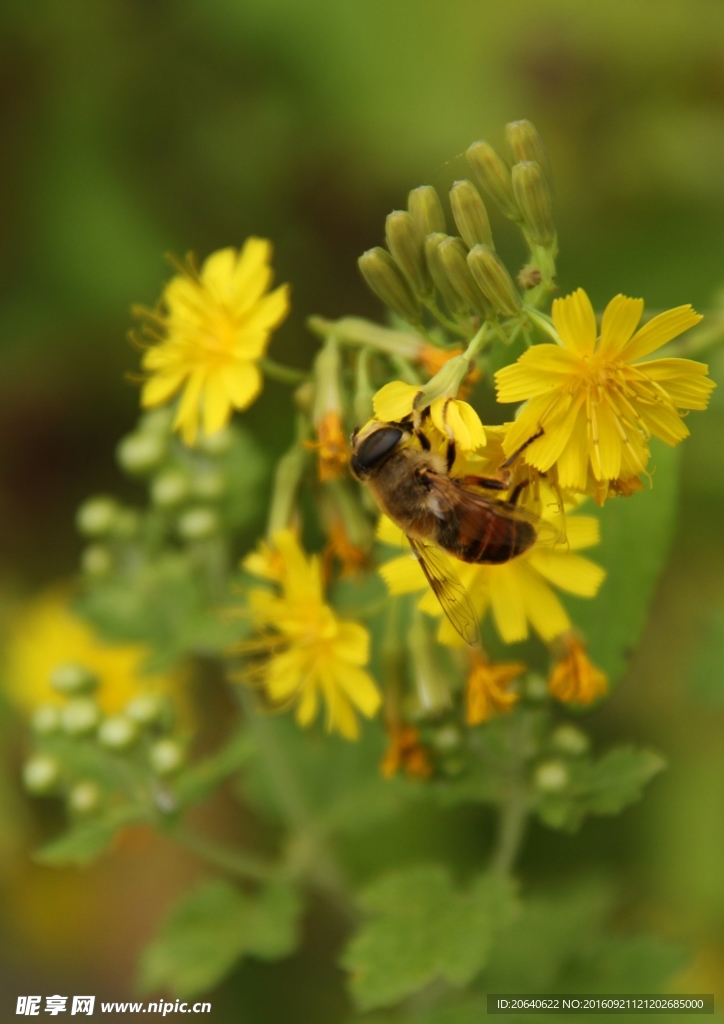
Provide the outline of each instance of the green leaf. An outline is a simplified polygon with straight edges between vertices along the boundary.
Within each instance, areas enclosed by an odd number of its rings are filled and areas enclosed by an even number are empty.
[[[698,696],[719,706],[724,705],[724,603],[720,600],[710,611],[707,631],[694,664],[692,674],[693,687]]]
[[[542,820],[551,827],[576,830],[587,814],[606,815],[617,814],[627,806],[641,798],[643,789],[648,782],[665,767],[665,760],[657,753],[628,746],[614,749],[595,762],[588,760],[568,764],[572,782],[564,793],[541,795],[537,807],[538,813]]]
[[[376,882],[361,895],[360,902],[369,917],[353,938],[343,958],[343,964],[351,973],[351,989],[358,1004],[363,1010],[392,1005],[437,978],[459,987],[466,984],[485,966],[495,932],[507,924],[514,914],[515,902],[511,881],[499,875],[480,875],[466,892],[456,892],[444,867],[422,866],[388,875]]]
[[[163,926],[160,935],[142,954],[140,984],[144,991],[167,988],[180,997],[196,995],[216,985],[234,966],[242,956],[249,955],[265,960],[279,959],[292,953],[297,944],[297,925],[302,906],[296,892],[285,883],[272,883],[250,897],[226,881],[212,880],[202,884],[182,899]]]
[[[75,825],[67,833],[43,846],[34,853],[33,858],[37,863],[54,866],[73,864],[78,865],[88,864],[108,849],[119,829],[125,826],[150,820],[147,808],[127,804],[110,810],[101,816]]]
[[[611,498],[599,512],[602,544],[590,551],[590,556],[606,568],[607,576],[595,600],[571,602],[573,620],[587,637],[591,656],[614,681],[622,674],[639,639],[647,619],[648,607],[657,581],[668,555],[676,519],[680,458],[678,449],[672,449],[660,443],[652,442],[652,486],[629,498]]]

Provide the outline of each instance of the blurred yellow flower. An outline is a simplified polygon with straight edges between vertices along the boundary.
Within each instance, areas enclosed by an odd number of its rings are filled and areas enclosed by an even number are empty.
[[[248,407],[262,390],[262,377],[256,361],[264,356],[271,333],[285,318],[289,310],[288,285],[283,285],[267,294],[273,275],[270,263],[272,247],[268,240],[250,237],[239,252],[232,248],[219,250],[208,257],[198,273],[190,268],[172,279],[165,287],[159,309],[155,311],[141,309],[137,312],[146,321],[148,333],[157,343],[146,349],[141,365],[149,375],[142,391],[142,405],[147,408],[161,405],[182,389],[174,425],[189,446],[195,443],[201,414],[206,435],[214,433],[227,423],[234,408],[242,410]]]
[[[497,715],[511,712],[520,695],[510,689],[510,684],[525,671],[525,665],[521,663],[492,664],[479,655],[475,653],[471,670],[466,683],[465,702],[465,718],[468,725],[477,725]]]
[[[542,516],[544,526],[532,547],[516,558],[501,564],[481,565],[462,562],[440,551],[440,558],[449,559],[451,570],[469,594],[479,622],[490,609],[497,632],[505,643],[513,643],[527,639],[530,625],[544,641],[549,641],[570,629],[570,618],[551,586],[580,597],[594,597],[606,575],[604,569],[576,552],[599,543],[599,523],[594,516],[566,515],[564,531],[555,497],[544,489],[542,493]],[[435,616],[443,616],[442,608],[429,587],[416,557],[411,552],[384,563],[379,569],[392,595],[427,590],[419,604],[420,610]],[[387,545],[409,548],[408,542],[399,528],[383,515],[378,526],[378,538]],[[457,647],[465,642],[444,617],[439,629],[439,641]],[[552,527],[550,535],[545,527],[546,521]]]
[[[316,718],[321,697],[326,702],[328,731],[337,731],[348,739],[356,739],[360,733],[355,709],[368,717],[374,716],[382,700],[373,679],[363,668],[369,660],[369,633],[361,624],[339,620],[324,599],[320,561],[316,556],[307,557],[290,530],[275,533],[273,541],[281,560],[272,569],[268,557],[261,554],[246,563],[247,569],[259,564],[267,578],[277,572],[282,594],[255,588],[248,593],[251,620],[259,635],[239,646],[240,653],[261,659],[258,663],[253,659],[242,679],[248,682],[260,682],[273,702],[283,705],[296,704],[296,720],[302,726],[308,726]]]
[[[326,413],[316,425],[317,442],[306,441],[306,447],[318,450],[318,472],[320,481],[326,481],[340,478],[345,475],[345,468],[350,458],[347,438],[341,414],[334,409]]]
[[[61,664],[79,663],[98,675],[101,684],[95,694],[103,710],[108,714],[120,711],[130,699],[140,693],[151,691],[168,691],[178,686],[179,674],[145,675],[141,669],[149,651],[140,645],[103,643],[85,622],[73,614],[69,606],[70,590],[64,586],[56,586],[45,591],[24,605],[11,628],[5,661],[6,691],[11,701],[27,712],[44,703],[61,703],[63,698],[49,686],[51,672]]]
[[[384,778],[391,778],[401,770],[408,778],[419,780],[429,778],[433,771],[428,750],[422,743],[417,729],[410,725],[403,723],[388,726],[389,742],[388,747],[380,766],[380,771]]]
[[[572,635],[562,638],[565,646],[565,653],[554,665],[549,678],[549,691],[553,697],[563,702],[587,705],[606,694],[608,687],[607,676],[591,662],[582,643]]]
[[[594,312],[587,294],[581,288],[571,295],[553,301],[552,318],[562,344],[537,344],[522,354],[516,362],[496,372],[497,397],[500,402],[526,402],[504,440],[505,454],[509,456],[542,430],[542,435],[530,443],[522,455],[525,461],[543,473],[556,465],[559,486],[585,492],[590,468],[596,481],[625,481],[646,470],[649,438],[654,435],[673,447],[689,434],[680,410],[704,410],[715,385],[707,376],[707,365],[680,357],[638,362],[703,319],[689,304],[661,313],[636,331],[643,311],[643,300],[618,295],[611,300],[604,313],[598,338]]]
[[[486,437],[483,425],[476,411],[466,402],[450,397],[441,397],[430,405],[430,420],[438,435],[434,440],[442,442],[448,439],[454,439],[461,451],[471,451],[486,444]],[[399,381],[393,381],[379,390],[372,401],[376,420],[384,422],[394,422],[399,421],[412,414],[414,401],[421,389],[417,386]]]

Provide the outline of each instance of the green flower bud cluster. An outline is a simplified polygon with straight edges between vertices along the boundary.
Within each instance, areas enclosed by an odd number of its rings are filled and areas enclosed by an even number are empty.
[[[183,743],[172,734],[173,720],[172,709],[167,699],[155,693],[140,694],[130,700],[121,713],[105,716],[93,695],[99,681],[97,676],[80,664],[62,664],[51,673],[50,684],[63,703],[38,706],[30,721],[37,748],[24,764],[22,775],[26,790],[36,796],[62,796],[71,815],[83,816],[102,811],[112,797],[116,801],[125,779],[137,796],[139,789],[148,791],[149,799],[158,779],[172,775],[182,767],[185,759]],[[122,772],[112,758],[123,757],[125,766]]]
[[[434,186],[426,185],[410,191],[407,210],[395,210],[387,216],[385,228],[386,249],[379,246],[365,252],[358,261],[368,286],[395,315],[418,328],[423,328],[425,309],[447,327],[454,325],[463,334],[469,334],[480,322],[498,316],[518,318],[524,303],[510,274],[496,253],[487,208],[478,188],[471,180],[458,180],[450,187],[450,207],[458,236],[447,235],[444,210]],[[512,159],[512,169],[486,141],[472,143],[466,156],[478,185],[508,219],[513,220],[523,231],[531,251],[531,262],[518,277],[521,287],[532,292],[533,305],[553,281],[556,238],[547,173],[548,163],[540,136],[530,121],[511,122],[506,128],[506,140]]]
[[[562,723],[555,727],[546,738],[543,755],[533,769],[532,781],[534,789],[543,796],[564,794],[570,787],[573,775],[572,766],[590,751],[590,739],[582,729],[572,723]]]

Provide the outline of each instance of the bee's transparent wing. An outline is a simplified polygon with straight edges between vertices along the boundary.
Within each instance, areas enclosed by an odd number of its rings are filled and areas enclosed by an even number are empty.
[[[445,614],[456,631],[471,646],[478,641],[478,627],[476,613],[468,594],[450,566],[435,547],[408,536],[409,544]]]

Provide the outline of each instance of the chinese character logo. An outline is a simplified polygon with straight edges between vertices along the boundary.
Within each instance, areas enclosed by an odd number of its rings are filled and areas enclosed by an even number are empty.
[[[17,998],[16,1015],[39,1015],[39,1012],[42,996],[21,996]]]
[[[71,1014],[81,1013],[89,1015],[93,1015],[95,996],[74,996],[72,1005]]]
[[[66,1008],[67,996],[54,995],[46,997],[45,1013],[49,1013],[53,1016],[57,1016],[61,1012],[65,1012]]]

